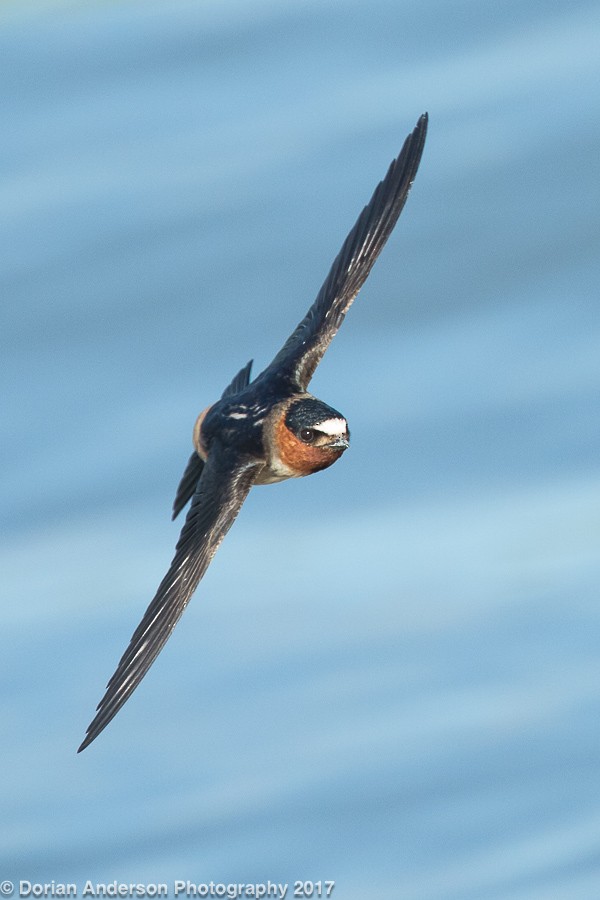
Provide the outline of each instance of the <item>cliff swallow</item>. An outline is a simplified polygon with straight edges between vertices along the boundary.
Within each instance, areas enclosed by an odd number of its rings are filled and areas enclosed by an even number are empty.
[[[192,500],[170,567],[135,632],[110,681],[78,752],[88,746],[106,727],[142,680],[170,635],[253,485],[309,475],[332,465],[349,446],[349,428],[344,416],[307,392],[309,381],[397,222],[418,169],[424,145],[428,119],[423,114],[346,239],[313,305],[267,368],[251,382],[251,361],[238,373],[217,402],[200,414],[193,430],[193,451],[175,495],[173,518]]]

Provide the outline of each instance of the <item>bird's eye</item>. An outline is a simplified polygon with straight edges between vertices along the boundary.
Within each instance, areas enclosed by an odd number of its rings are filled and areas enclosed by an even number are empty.
[[[316,433],[314,429],[308,428],[303,428],[300,432],[300,437],[303,442],[308,443],[312,443],[316,437]]]

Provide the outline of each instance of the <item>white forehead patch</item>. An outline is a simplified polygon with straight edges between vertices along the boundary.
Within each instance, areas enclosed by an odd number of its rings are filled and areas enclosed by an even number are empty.
[[[317,430],[331,436],[344,435],[347,430],[347,423],[345,419],[341,418],[331,418],[319,423],[314,426]]]

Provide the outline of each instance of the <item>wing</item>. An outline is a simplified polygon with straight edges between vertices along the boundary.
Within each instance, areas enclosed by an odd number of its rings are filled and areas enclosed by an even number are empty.
[[[250,360],[237,374],[222,394],[221,399],[236,394],[245,388],[250,382],[250,376],[253,360]]]
[[[97,714],[88,729],[78,753],[90,744],[113,718],[141,681],[169,637],[220,544],[236,517],[252,485],[261,465],[250,459],[240,460],[218,445],[213,444],[180,536],[173,561],[109,682],[104,696],[97,708]]]
[[[404,206],[419,165],[426,136],[428,117],[425,113],[420,117],[414,130],[407,138],[398,157],[392,162],[384,179],[379,184],[345,241],[313,305],[269,366],[263,374],[279,374],[304,391],[324,354],[392,231]]]
[[[190,457],[183,475],[177,489],[172,512],[172,520],[174,520],[192,497],[195,491],[204,466],[203,460],[194,452]],[[253,360],[250,360],[236,375],[230,384],[222,394],[222,398],[233,395],[244,389],[250,383],[250,374]]]
[[[172,520],[174,520],[192,497],[195,491],[204,467],[204,462],[195,451],[190,457],[183,475],[177,489],[172,512]]]

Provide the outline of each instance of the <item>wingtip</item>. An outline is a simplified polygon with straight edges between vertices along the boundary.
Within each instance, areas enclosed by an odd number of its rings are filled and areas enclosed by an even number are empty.
[[[77,750],[77,754],[81,753],[90,744],[93,739],[88,734],[84,739],[80,745]]]
[[[96,706],[96,715],[86,730],[86,733],[84,738],[77,750],[77,754],[81,753],[84,750],[97,738],[104,729],[113,716],[111,716],[106,722],[99,722],[100,712],[102,705],[102,701]]]
[[[85,737],[77,749],[77,754],[81,753],[84,750],[99,736],[109,722],[110,722],[114,715],[114,714],[106,721],[97,723],[98,715],[96,717],[91,723],[86,731]],[[101,704],[97,706],[99,711]]]
[[[427,111],[424,111],[420,116],[415,127],[413,134],[418,135],[420,139],[420,143],[423,145],[426,137],[428,126],[429,119],[429,115]]]
[[[404,160],[407,165],[410,172],[409,181],[409,190],[414,181],[419,167],[426,140],[428,127],[429,116],[426,110],[419,117],[413,130],[406,139],[401,152],[396,161]]]

